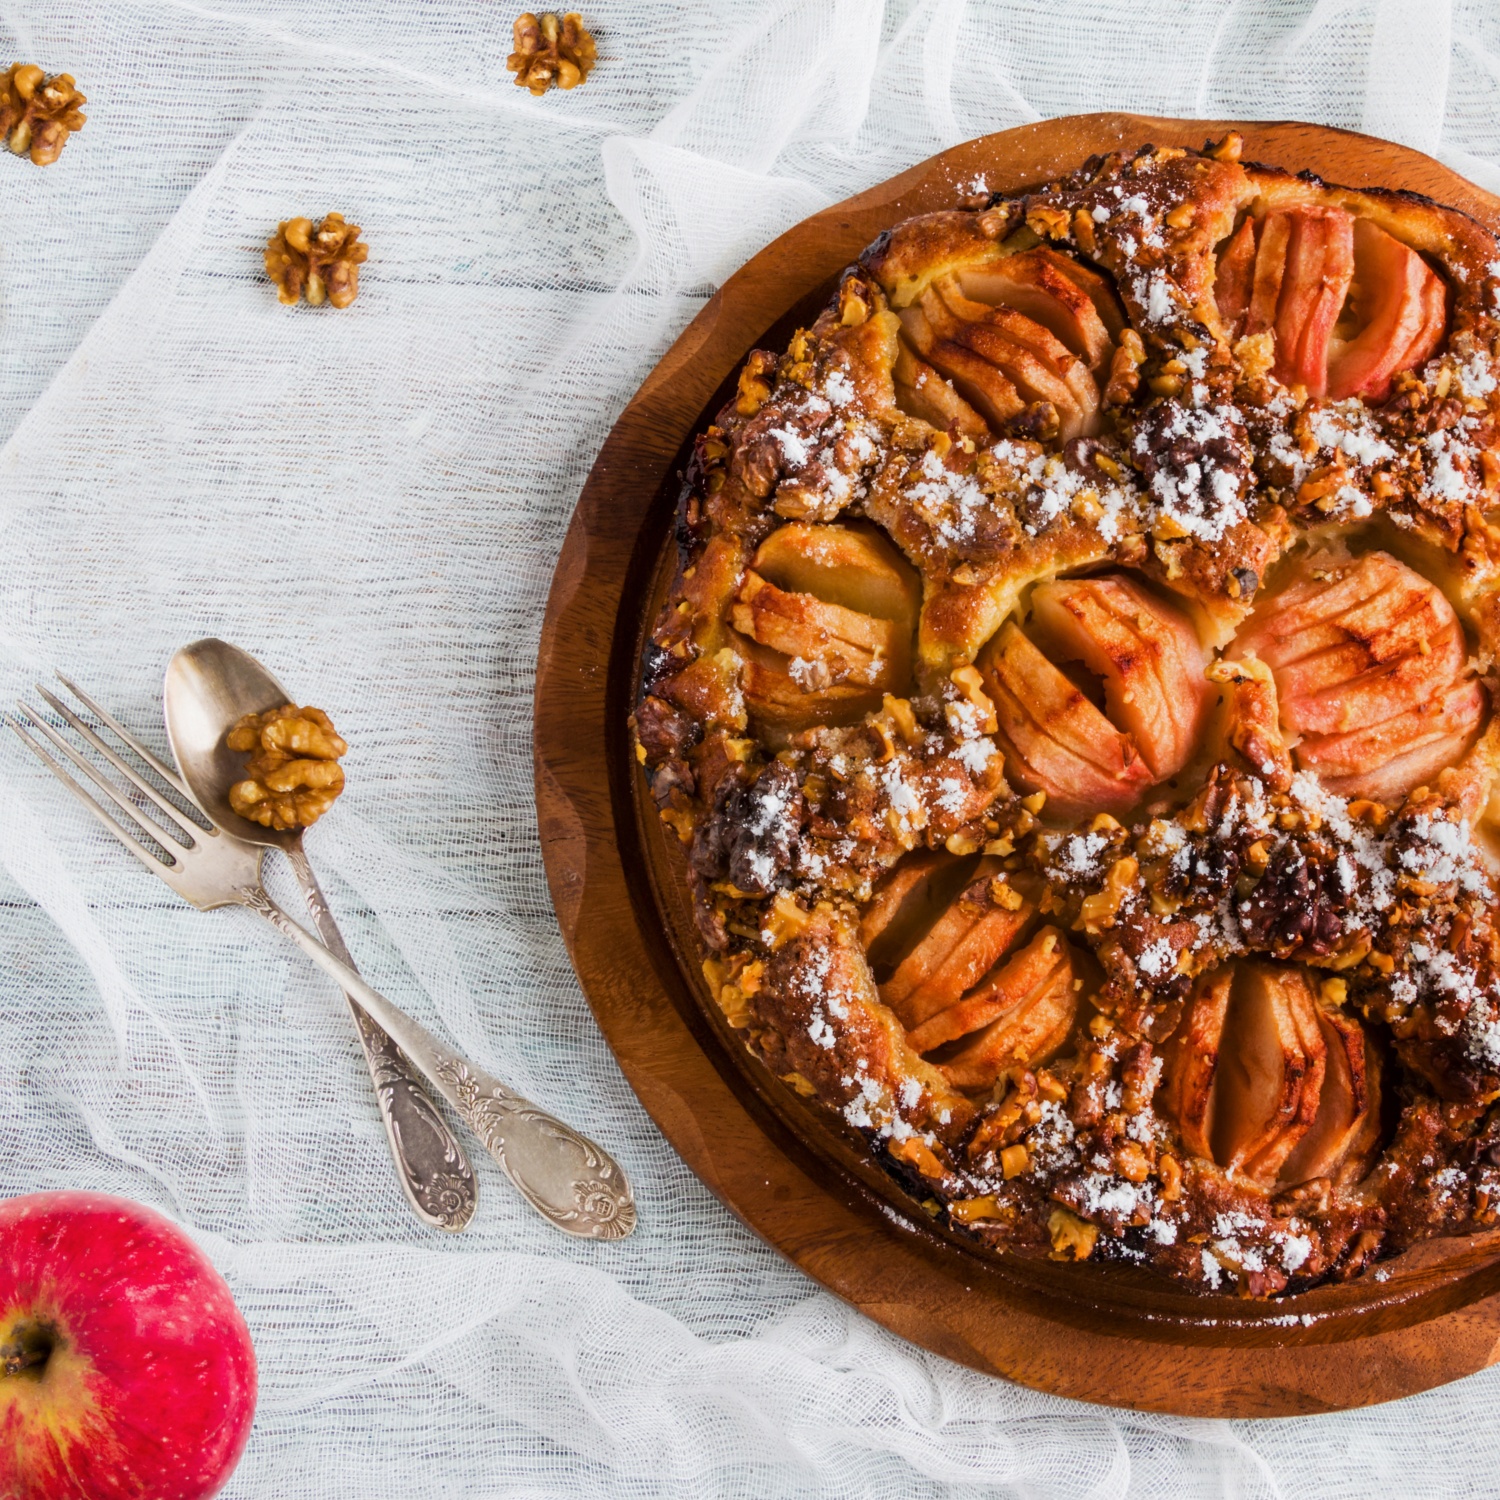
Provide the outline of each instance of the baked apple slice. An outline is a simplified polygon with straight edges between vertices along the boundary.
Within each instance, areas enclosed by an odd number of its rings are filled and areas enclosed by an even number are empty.
[[[1046,792],[1050,811],[1065,818],[1095,811],[1119,812],[1133,805],[1155,778],[1131,736],[1116,728],[1099,708],[1010,621],[1005,624],[982,652],[977,662],[995,708],[1008,773],[1026,790]]]
[[[1295,750],[1299,764],[1316,775],[1332,791],[1346,797],[1365,797],[1388,804],[1398,803],[1413,787],[1433,782],[1441,771],[1458,763],[1473,742],[1484,717],[1487,699],[1481,685],[1471,678],[1455,684],[1383,722],[1350,733],[1307,737]]]
[[[963,296],[954,277],[941,278],[925,296],[948,311],[958,321],[949,327],[949,334],[989,358],[993,349],[997,362],[1029,400],[1052,400],[1073,425],[1081,426],[1092,421],[1099,402],[1098,387],[1082,360],[1040,323],[1009,307],[990,308]],[[929,322],[942,314],[928,310]]]
[[[1321,1177],[1349,1180],[1363,1174],[1377,1141],[1379,1125],[1378,1057],[1358,1020],[1320,1005],[1305,970],[1289,966],[1248,960],[1206,975],[1166,1051],[1160,1104],[1177,1125],[1184,1148],[1269,1191]]]
[[[1004,1070],[1017,1064],[1035,1066],[1047,1061],[1065,1046],[1076,1022],[1081,987],[1069,945],[1060,930],[1046,926],[1029,943],[960,1004],[910,1034],[911,1046],[925,1052],[966,1037],[959,1047],[937,1063],[952,1086],[966,1093],[989,1089]]]
[[[1486,708],[1484,692],[1468,671],[1466,638],[1453,607],[1436,586],[1390,555],[1376,551],[1349,560],[1317,555],[1304,562],[1291,583],[1260,604],[1236,642],[1237,652],[1255,654],[1274,674],[1283,725],[1302,738],[1293,751],[1298,763],[1341,794],[1394,800],[1457,760],[1478,731]]]
[[[1236,964],[1230,1003],[1220,1041],[1209,1133],[1215,1159],[1228,1170],[1267,1184],[1276,1181],[1286,1160],[1316,1118],[1326,1064],[1326,1047],[1313,990],[1301,970],[1257,962]]]
[[[1022,405],[1049,402],[1057,412],[1059,434],[1064,440],[1096,430],[1100,397],[1097,384],[1082,360],[1042,324],[1009,307],[992,307],[965,297],[955,276],[937,279],[901,317],[907,338],[924,360],[953,380],[959,391],[997,427],[1020,413],[1010,410],[1006,390],[1013,392]],[[1005,384],[999,386],[975,366],[974,356],[993,369]]]
[[[1067,380],[1060,374],[1057,366],[1009,331],[1001,320],[1008,317],[1019,321],[1021,315],[998,313],[984,323],[961,323],[955,331],[955,341],[993,365],[1003,373],[1027,404],[1050,402],[1059,413],[1059,433],[1074,435],[1082,427],[1083,413]],[[1081,363],[1062,351],[1067,362],[1086,375]],[[1032,327],[1038,334],[1046,332],[1033,323]]]
[[[901,645],[901,629],[896,622],[877,618],[804,593],[790,593],[773,585],[753,569],[746,575],[731,614],[736,629],[773,650],[791,657],[801,657],[826,667],[833,681],[874,682],[891,662]]]
[[[1316,1118],[1281,1167],[1281,1182],[1291,1185],[1322,1177],[1348,1181],[1363,1175],[1378,1134],[1379,1110],[1379,1057],[1359,1022],[1338,1013],[1319,1011],[1326,1048],[1326,1061]]]
[[[1072,951],[1057,928],[1042,928],[1019,952],[1010,953],[1036,918],[1036,902],[1004,878],[1001,860],[919,852],[907,858],[879,885],[861,921],[860,934],[881,997],[906,1028],[908,1046],[939,1064],[955,1087],[970,1091],[989,1088],[1004,1069],[1016,1062],[1040,1063],[1064,1046],[1076,1016],[1080,984]]]
[[[1376,648],[1381,656],[1405,655],[1425,638],[1431,647],[1435,637],[1457,626],[1456,616],[1433,584],[1387,552],[1376,550],[1353,557],[1326,551],[1308,554],[1277,592],[1261,600],[1235,640],[1277,670],[1312,658],[1324,651],[1379,638],[1385,643]]]
[[[1206,975],[1167,1049],[1160,1103],[1176,1124],[1186,1149],[1269,1191],[1324,1176],[1357,1176],[1363,1171],[1378,1133],[1378,1060],[1358,1020],[1320,1006],[1307,973],[1298,967],[1246,960]]]
[[[1447,321],[1447,286],[1417,253],[1371,222],[1359,219],[1353,229],[1354,274],[1346,326],[1342,323],[1330,348],[1327,393],[1336,399],[1357,395],[1381,402],[1388,397],[1393,376],[1403,370],[1410,369],[1430,358],[1442,341]]]
[[[1256,255],[1251,279],[1250,296],[1245,325],[1245,335],[1253,335],[1275,329],[1280,296],[1284,279],[1291,226],[1287,213],[1270,214],[1256,226]]]
[[[907,855],[877,884],[859,925],[860,939],[877,983],[883,983],[957,898],[974,880],[982,862],[970,857],[956,857],[940,851],[917,850]],[[994,868],[992,860],[985,871]]]
[[[1122,573],[1054,582],[1036,587],[1031,596],[1032,637],[1057,660],[1078,660],[1102,680],[1110,719],[1133,738],[1155,781],[1165,780],[1187,763],[1200,741],[1214,697],[1205,676],[1207,656],[1188,617]]]
[[[920,596],[916,575],[886,539],[870,530],[789,522],[770,535],[757,551],[730,608],[730,623],[738,633],[745,664],[742,681],[748,705],[760,722],[793,729],[816,723],[851,723],[879,705],[885,693],[902,693],[910,677],[912,642]]]
[[[1233,968],[1221,968],[1200,981],[1195,994],[1165,1050],[1160,1100],[1164,1113],[1176,1123],[1185,1149],[1200,1158],[1214,1160],[1211,1134],[1214,1121],[1214,1089],[1217,1076],[1220,1047],[1234,979]]]
[[[934,1012],[908,1032],[908,1041],[917,1051],[927,1053],[979,1030],[1004,1014],[1012,1012],[1047,979],[1059,962],[1057,929],[1048,927],[1019,952],[985,972],[949,1006]]]
[[[1105,275],[1091,266],[1065,255],[1059,255],[1048,247],[1040,247],[1036,254],[1057,257],[1052,263],[1057,270],[1088,296],[1112,340],[1118,340],[1127,325],[1126,317],[1113,282]]]
[[[758,548],[751,567],[773,584],[787,591],[810,594],[842,607],[913,627],[920,602],[920,580],[892,543],[874,528],[790,522],[773,531]]]
[[[1270,213],[1260,224],[1245,325],[1247,335],[1274,329],[1276,345],[1275,375],[1285,383],[1303,385],[1311,394],[1322,395],[1327,387],[1329,343],[1347,295],[1354,270],[1353,215],[1336,207],[1309,206]],[[1247,252],[1243,226],[1220,265],[1223,297],[1235,308],[1244,292],[1243,258]]]
[[[921,307],[910,307],[899,313],[903,333],[923,360],[950,380],[958,393],[984,420],[991,431],[998,431],[1025,410],[1026,403],[1011,380],[996,367],[970,349],[955,341],[941,337],[932,326]]]
[[[1001,860],[986,858],[969,871],[969,883],[950,900],[927,928],[886,972],[882,972],[891,956],[878,942],[919,886],[927,886],[917,900],[924,903],[942,889],[943,863],[899,865],[864,915],[861,931],[883,1000],[908,1028],[913,1028],[963,998],[1007,952],[1035,911],[1031,901],[1021,900],[1013,907],[999,906],[990,893],[990,883],[1001,871]]]
[[[978,303],[1011,308],[1044,327],[1096,373],[1108,364],[1113,345],[1124,325],[1112,288],[1103,276],[1045,245],[1004,259],[993,265],[958,272],[957,280],[964,296]]]
[[[1430,358],[1437,350],[1446,332],[1448,301],[1448,289],[1445,282],[1422,262],[1427,275],[1423,293],[1423,323],[1398,362],[1397,371],[1416,368]]]
[[[1222,321],[1231,340],[1238,337],[1250,308],[1257,252],[1255,219],[1247,215],[1220,255],[1217,263],[1215,283],[1215,299]]]
[[[988,440],[989,428],[983,418],[958,393],[950,382],[901,342],[892,369],[896,403],[901,411],[925,421],[935,428],[980,442]]]
[[[1335,324],[1343,307],[1353,275],[1353,216],[1343,209],[1326,207],[1302,209],[1290,215],[1291,221],[1283,285],[1278,304],[1276,328],[1277,352],[1276,375],[1287,384],[1300,384],[1315,396],[1326,391],[1329,345]]]
[[[1297,580],[1257,610],[1238,641],[1275,671],[1284,720],[1296,733],[1341,732],[1384,721],[1462,674],[1467,654],[1462,628],[1450,603],[1433,584],[1386,552],[1373,552],[1340,563],[1316,556],[1303,565]]]

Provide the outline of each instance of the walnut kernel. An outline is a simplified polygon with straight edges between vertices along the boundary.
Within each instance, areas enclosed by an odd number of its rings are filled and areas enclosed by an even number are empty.
[[[562,15],[524,13],[514,22],[513,39],[515,50],[507,60],[507,69],[516,74],[515,82],[539,97],[555,84],[564,89],[570,89],[585,81],[597,58],[597,46],[577,12]]]
[[[1049,1217],[1048,1228],[1052,1246],[1050,1258],[1057,1260],[1086,1260],[1091,1255],[1099,1234],[1098,1226],[1083,1219],[1063,1207],[1055,1207]]]
[[[368,245],[358,241],[360,226],[347,224],[341,214],[330,213],[315,227],[308,218],[295,218],[282,222],[267,244],[264,260],[267,273],[277,285],[281,303],[295,305],[304,294],[309,305],[317,306],[327,302],[336,308],[347,308],[358,294],[358,267],[368,258]]]
[[[56,162],[71,133],[81,128],[86,120],[80,108],[87,100],[77,89],[72,75],[62,74],[47,79],[39,66],[15,63],[0,78],[0,133],[15,155],[29,154],[34,165],[43,166]]]
[[[1125,329],[1112,359],[1104,400],[1108,406],[1126,405],[1135,395],[1140,383],[1138,371],[1145,358],[1145,350],[1139,335],[1134,329]]]
[[[1228,162],[1236,162],[1240,160],[1243,148],[1243,138],[1239,132],[1230,130],[1220,142],[1208,144],[1206,148],[1208,155],[1218,160]]]
[[[245,779],[231,786],[228,797],[233,811],[255,823],[282,831],[309,826],[327,811],[344,787],[345,775],[336,761],[347,751],[347,743],[337,734],[327,714],[320,709],[287,705],[256,715],[246,715],[230,731],[225,742],[230,751],[251,752]]]

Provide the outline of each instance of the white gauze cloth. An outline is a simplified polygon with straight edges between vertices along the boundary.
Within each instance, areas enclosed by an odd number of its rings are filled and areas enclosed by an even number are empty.
[[[1434,153],[1484,186],[1500,189],[1500,12],[1487,0],[1041,0],[596,1],[597,70],[583,89],[532,99],[504,70],[516,0],[0,0],[0,55],[76,75],[90,118],[51,168],[0,157],[0,686],[7,700],[61,666],[160,748],[160,673],[177,645],[213,633],[248,647],[349,738],[349,792],[308,841],[350,945],[372,981],[476,1061],[612,1146],[636,1182],[642,1228],[623,1245],[576,1245],[542,1224],[473,1144],[483,1200],[471,1230],[454,1240],[421,1229],[401,1198],[343,1001],[325,978],[248,914],[194,912],[146,877],[13,742],[0,752],[0,1193],[87,1186],[149,1201],[190,1227],[226,1274],[257,1340],[263,1391],[251,1447],[226,1493],[237,1500],[431,1500],[845,1497],[1404,1497],[1496,1493],[1498,1371],[1386,1408],[1292,1422],[1194,1422],[1089,1408],[982,1377],[904,1343],[818,1289],[724,1211],[658,1135],[619,1074],[577,987],[550,911],[534,826],[529,739],[539,617],[566,522],[600,442],[635,388],[723,277],[795,221],[964,139],[1056,114],[1107,109],[1212,117],[1299,117],[1378,133]],[[277,219],[333,210],[362,225],[372,254],[351,310],[280,307],[260,265]]]

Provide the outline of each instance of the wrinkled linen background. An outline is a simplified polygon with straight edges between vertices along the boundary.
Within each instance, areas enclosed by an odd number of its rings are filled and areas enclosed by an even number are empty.
[[[1195,1422],[1089,1408],[984,1378],[905,1344],[813,1286],[720,1207],[649,1124],[596,1030],[555,929],[535,837],[529,744],[534,653],[552,565],[585,473],[618,411],[722,277],[793,222],[963,139],[1055,114],[1111,108],[1193,116],[1301,117],[1396,138],[1500,190],[1500,14],[1485,0],[1240,0],[1240,4],[802,0],[731,4],[594,0],[599,69],[582,91],[531,99],[504,70],[516,0],[217,0],[0,1],[0,55],[75,73],[90,122],[51,168],[0,158],[0,685],[7,699],[59,665],[160,746],[160,672],[176,645],[212,633],[248,646],[349,737],[350,792],[308,841],[353,950],[375,983],[480,1063],[611,1144],[636,1181],[643,1225],[624,1245],[579,1246],[541,1224],[471,1141],[484,1192],[473,1227],[454,1241],[420,1229],[401,1199],[343,1001],[314,969],[246,913],[197,914],[151,882],[7,736],[0,755],[0,1191],[105,1188],[156,1204],[193,1229],[229,1279],[256,1337],[263,1381],[258,1423],[230,1497],[514,1497],[1339,1496],[1495,1494],[1497,1370],[1394,1406],[1299,1422]],[[334,209],[363,226],[372,254],[351,311],[281,308],[260,271],[261,246],[278,218]]]

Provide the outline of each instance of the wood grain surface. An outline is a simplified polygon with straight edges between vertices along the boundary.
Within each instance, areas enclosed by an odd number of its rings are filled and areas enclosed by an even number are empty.
[[[634,701],[645,629],[671,576],[671,518],[686,444],[722,401],[744,356],[753,346],[780,348],[798,322],[810,322],[840,271],[881,231],[907,215],[953,206],[961,184],[983,174],[990,188],[1014,191],[1069,171],[1090,154],[1148,143],[1196,146],[1233,128],[1244,134],[1246,159],[1312,171],[1337,184],[1409,188],[1464,210],[1500,231],[1500,202],[1421,153],[1367,137],[1305,124],[1170,120],[1100,113],[1050,121],[967,142],[794,227],[727,281],[648,377],[606,441],[580,498],[555,571],[539,652],[534,729],[536,798],[545,863],[561,930],[597,1020],[642,1104],[692,1169],[745,1222],[816,1280],[899,1335],[969,1366],[1072,1398],[1199,1416],[1287,1415],[1345,1408],[1397,1398],[1474,1372],[1500,1355],[1500,1235],[1428,1243],[1388,1263],[1374,1276],[1270,1304],[1190,1294],[1131,1268],[1025,1262],[984,1253],[948,1235],[900,1193],[829,1113],[805,1104],[750,1057],[705,993],[675,844],[664,837],[633,758],[625,720]],[[669,1219],[671,1204],[644,1202],[643,1218]]]

